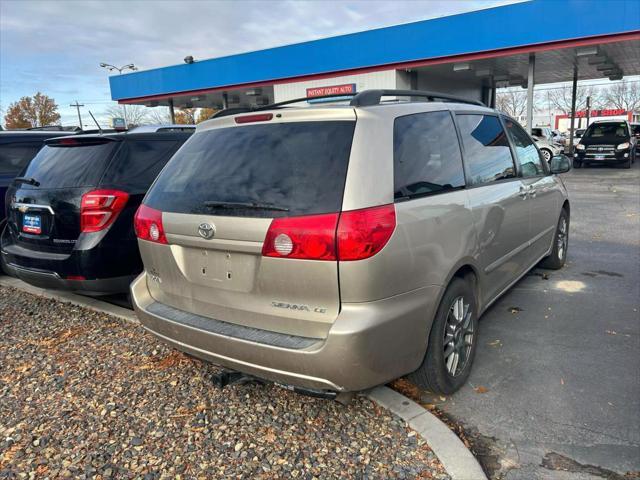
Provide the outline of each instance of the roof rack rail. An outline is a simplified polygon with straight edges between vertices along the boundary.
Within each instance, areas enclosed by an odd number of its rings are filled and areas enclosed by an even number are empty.
[[[386,96],[392,96],[415,97],[425,98],[429,101],[433,101],[442,100],[476,105],[481,106],[487,106],[481,102],[443,93],[427,91],[411,90],[379,89],[381,90],[365,90],[355,95],[350,102],[350,106],[360,107],[378,105],[381,103],[381,97]]]
[[[235,107],[224,109],[213,114],[209,119],[218,118],[236,114],[266,110],[277,109],[287,105],[312,100],[316,100],[333,98],[337,101],[342,101],[340,97],[351,97],[357,94],[353,93],[344,93],[346,94],[332,95],[327,95],[311,97],[303,97],[284,101],[260,106]]]
[[[213,119],[236,114],[266,110],[277,109],[287,105],[313,100],[317,100],[334,98],[336,101],[340,101],[347,97],[352,97],[350,101],[350,106],[360,107],[378,105],[381,103],[381,97],[386,96],[392,96],[415,97],[425,98],[429,101],[443,100],[448,101],[470,104],[481,106],[486,106],[483,102],[477,101],[442,93],[426,91],[408,90],[381,89],[379,90],[367,90],[357,93],[351,93],[327,95],[312,97],[303,97],[261,106],[234,107],[221,110],[213,114],[209,119]]]

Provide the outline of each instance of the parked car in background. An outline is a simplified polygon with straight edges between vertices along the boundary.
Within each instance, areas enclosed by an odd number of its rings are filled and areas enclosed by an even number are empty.
[[[632,131],[633,135],[638,139],[640,139],[640,123],[632,123],[630,124]]]
[[[587,129],[576,129],[574,133],[573,146],[577,145],[584,134],[586,130]]]
[[[223,113],[199,125],[194,135],[161,172],[136,214],[135,225],[145,270],[132,284],[132,300],[140,322],[151,332],[178,349],[223,366],[318,395],[362,390],[412,372],[414,380],[435,392],[451,394],[461,387],[469,376],[478,340],[478,318],[497,298],[541,260],[547,268],[562,268],[566,258],[570,209],[565,188],[543,160],[533,139],[513,120],[475,102],[432,93],[386,90],[360,92],[349,105],[326,107],[265,107],[243,113]],[[383,96],[423,97],[450,101],[412,102],[380,102]],[[552,163],[555,174],[569,170],[570,159],[558,156]]]
[[[7,225],[0,238],[2,260],[6,269],[12,274],[33,285],[46,288],[71,290],[91,294],[101,294],[127,292],[130,282],[141,271],[142,266],[133,229],[133,216],[148,188],[165,164],[191,134],[186,132],[168,133],[81,135],[49,140],[19,178],[15,179],[7,193]]]
[[[5,197],[7,189],[13,180],[27,165],[43,146],[45,140],[63,135],[68,135],[73,132],[66,132],[58,130],[18,130],[4,131],[0,132],[0,232],[4,226],[5,212]]]
[[[565,151],[562,147],[542,137],[537,137],[533,136],[532,138],[534,139],[543,157],[548,164],[553,157],[561,154]]]
[[[579,168],[584,164],[618,164],[625,168],[630,168],[636,159],[638,139],[634,134],[629,123],[625,121],[596,121],[589,126],[576,146],[573,156],[573,168]]]

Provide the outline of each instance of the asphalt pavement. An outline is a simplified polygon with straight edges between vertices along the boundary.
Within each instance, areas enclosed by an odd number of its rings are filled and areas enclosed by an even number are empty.
[[[580,480],[638,478],[640,469],[640,164],[636,163],[631,170],[612,167],[597,167],[574,170],[563,176],[570,192],[571,208],[570,242],[567,265],[560,271],[535,269],[498,301],[481,319],[477,357],[468,384],[455,395],[446,399],[425,395],[423,400],[435,404],[450,417],[464,426],[482,463],[492,478],[509,479],[561,479]]]

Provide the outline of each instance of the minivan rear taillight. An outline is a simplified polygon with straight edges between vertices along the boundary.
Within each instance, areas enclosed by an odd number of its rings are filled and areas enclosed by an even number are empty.
[[[162,212],[142,204],[138,209],[134,218],[134,226],[135,232],[138,238],[157,243],[168,244],[162,222]]]
[[[102,189],[88,192],[83,195],[81,201],[81,232],[85,233],[101,231],[113,223],[128,201],[129,194],[118,190]]]
[[[332,260],[349,261],[366,259],[378,253],[388,242],[396,226],[395,208],[393,204],[376,207],[330,214],[277,218],[272,221],[264,242],[262,252],[263,256],[285,258],[313,260]]]

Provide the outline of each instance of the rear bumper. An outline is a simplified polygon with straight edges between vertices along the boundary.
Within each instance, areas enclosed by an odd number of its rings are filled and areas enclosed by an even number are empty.
[[[37,287],[50,289],[65,290],[94,295],[124,293],[128,291],[131,281],[139,274],[141,261],[135,244],[122,242],[119,250],[103,245],[101,241],[87,242],[91,248],[75,249],[68,253],[56,253],[34,250],[14,244],[7,228],[0,236],[0,250],[1,262],[7,273]]]
[[[131,285],[132,301],[138,317],[146,329],[175,348],[216,364],[279,383],[314,389],[338,391],[359,391],[387,382],[415,370],[423,360],[432,321],[441,287],[431,286],[378,301],[354,304],[343,304],[339,315],[325,339],[312,339],[290,336],[257,329],[249,329],[179,311],[155,302],[148,291],[146,273],[142,273]]]
[[[60,290],[65,290],[95,295],[119,293],[126,292],[131,282],[136,276],[127,276],[104,279],[88,280],[69,280],[61,278],[56,272],[21,267],[17,265],[5,262],[4,266],[8,274],[18,278],[30,284],[40,288]]]

